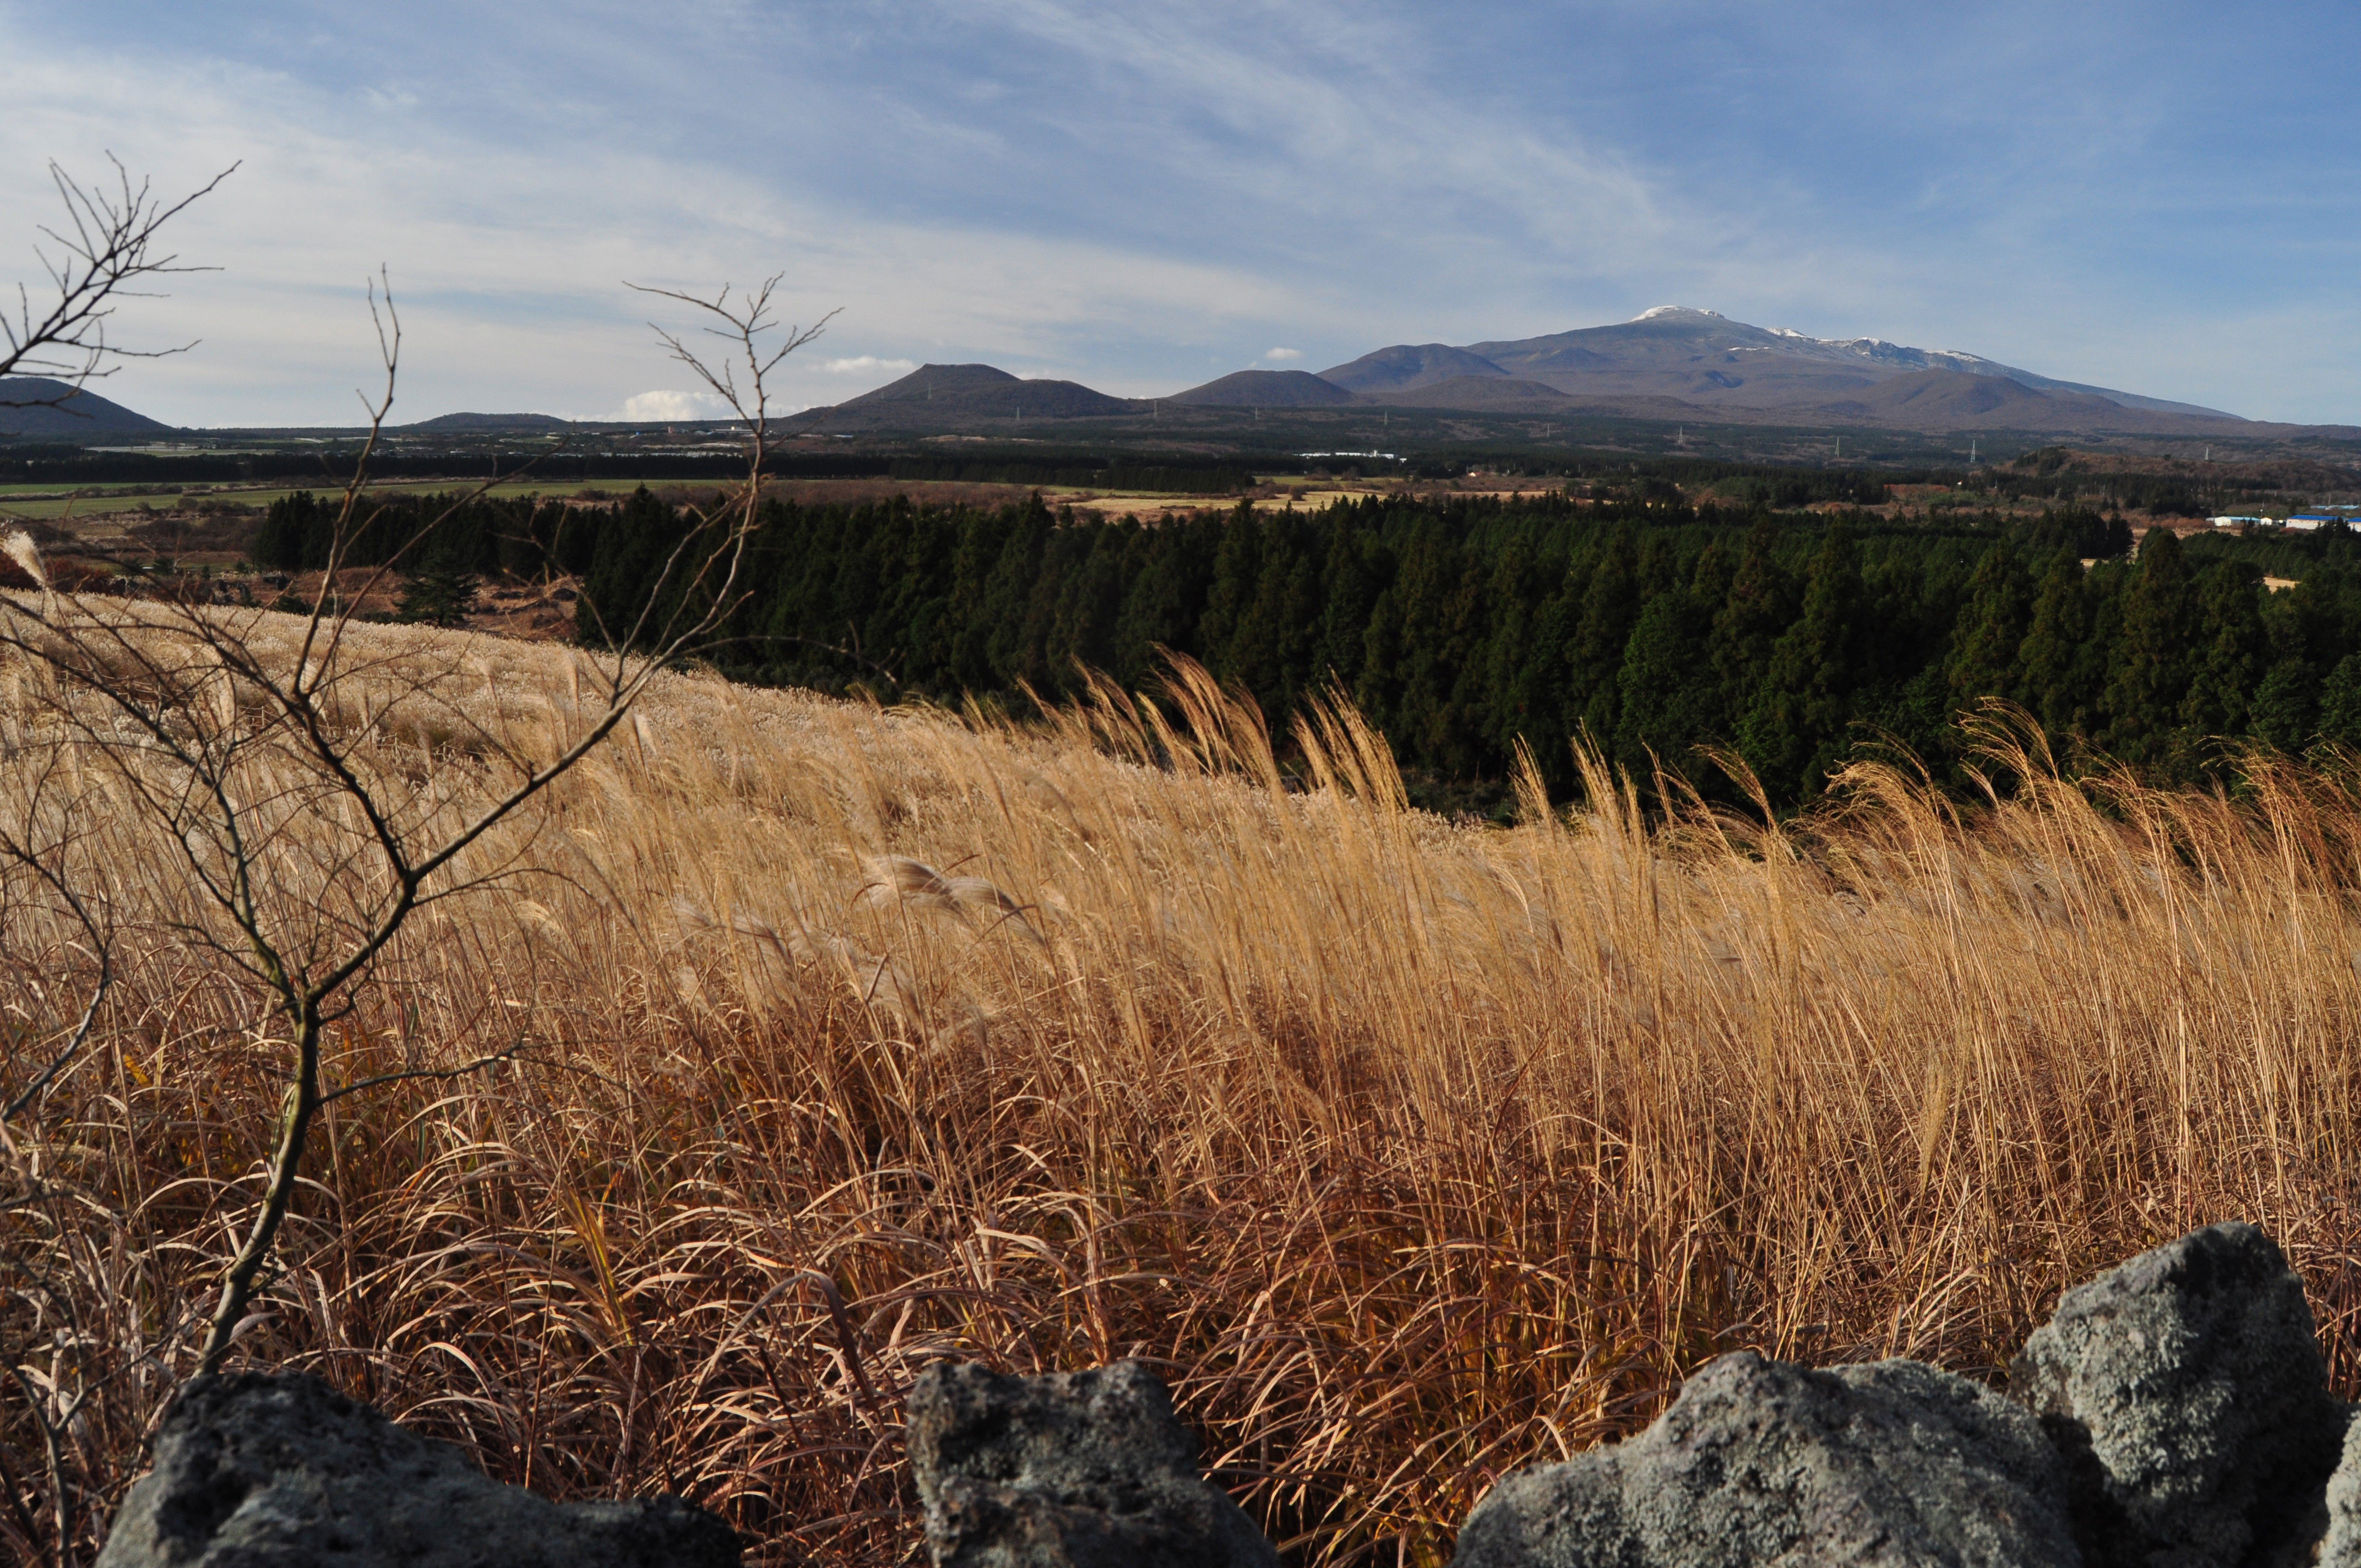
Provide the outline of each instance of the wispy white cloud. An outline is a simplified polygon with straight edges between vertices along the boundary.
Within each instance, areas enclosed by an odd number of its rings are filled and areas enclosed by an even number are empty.
[[[414,418],[458,408],[616,408],[665,357],[647,328],[650,302],[623,289],[621,280],[708,291],[717,280],[785,273],[785,314],[806,323],[841,308],[831,332],[925,345],[927,357],[1072,363],[1077,344],[1126,337],[1142,317],[1220,324],[1301,308],[1291,289],[1245,270],[1139,251],[1115,238],[993,232],[950,218],[875,218],[709,158],[659,156],[639,141],[553,148],[498,145],[422,117],[394,128],[348,123],[330,95],[269,70],[216,60],[191,70],[36,38],[0,9],[0,56],[28,62],[12,89],[12,126],[0,153],[36,146],[80,171],[102,169],[109,148],[167,190],[185,190],[243,158],[238,174],[179,223],[176,239],[188,258],[221,269],[181,280],[170,301],[133,305],[125,331],[204,340],[195,355],[129,367],[117,384],[125,401],[176,423],[307,422],[351,420],[375,354],[362,289],[382,263],[390,272],[405,333],[401,407]],[[34,273],[29,221],[54,205],[38,159],[0,157],[0,212],[20,220],[0,234],[0,279]],[[778,381],[785,401],[838,401],[845,376],[910,368],[914,356],[875,350],[854,356],[796,356]],[[675,330],[699,324],[659,302],[653,313]],[[1101,362],[1090,373],[1117,383],[1137,368]]]
[[[1287,362],[1300,360],[1304,357],[1302,351],[1290,347],[1272,347],[1265,352],[1261,358],[1272,362]]]
[[[658,389],[635,394],[625,400],[620,411],[611,417],[620,421],[649,422],[705,420],[730,416],[732,411],[723,399],[707,390]]]
[[[0,129],[0,282],[27,274],[45,157],[93,170],[107,148],[181,190],[242,157],[241,173],[181,225],[184,254],[225,268],[125,313],[133,337],[207,340],[192,356],[135,366],[117,385],[133,406],[183,422],[349,419],[374,351],[359,285],[386,262],[404,310],[406,416],[465,408],[613,409],[669,373],[625,280],[699,290],[784,270],[786,314],[806,322],[842,306],[827,339],[782,368],[782,400],[826,402],[920,362],[983,360],[1135,393],[1168,391],[1290,345],[1325,364],[1391,341],[1473,341],[1621,319],[1670,297],[1817,333],[1957,345],[2047,372],[2259,412],[2356,420],[2349,279],[2361,249],[2361,154],[2278,110],[2361,45],[2353,17],[2211,21],[2191,9],[2169,26],[1998,0],[1961,16],[1618,0],[1510,0],[1470,10],[1414,0],[1213,0],[1180,10],[1148,0],[921,0],[783,6],[686,0],[657,27],[618,0],[459,11],[453,1],[268,0],[202,16],[152,0],[44,9],[0,0],[10,111]],[[2237,101],[2236,116],[2178,115],[2166,104]]]

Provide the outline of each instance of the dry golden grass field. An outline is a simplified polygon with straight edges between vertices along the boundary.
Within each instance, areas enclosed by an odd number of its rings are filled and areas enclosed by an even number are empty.
[[[1255,719],[1187,670],[1144,708],[1120,696],[1025,727],[666,676],[609,743],[456,868],[490,883],[421,911],[331,1036],[330,1081],[516,1054],[452,1080],[408,1079],[331,1104],[241,1354],[313,1369],[406,1421],[465,1443],[493,1473],[564,1497],[681,1489],[762,1539],[752,1563],[893,1563],[919,1555],[900,1438],[901,1390],[930,1358],[971,1355],[1027,1372],[1141,1355],[1161,1368],[1219,1475],[1298,1563],[1444,1562],[1456,1520],[1499,1474],[1633,1430],[1705,1359],[1740,1346],[1819,1363],[1904,1354],[1991,1376],[2069,1282],[2201,1222],[2242,1215],[2268,1226],[2307,1276],[2340,1391],[2361,1382],[2361,1215],[2353,1167],[2361,1026],[2361,798],[2335,774],[2257,761],[2231,797],[2061,781],[1996,731],[1990,799],[1955,807],[1894,769],[1864,763],[1816,815],[1778,828],[1694,808],[1653,819],[1595,768],[1584,809],[1529,808],[1515,829],[1454,825],[1409,809],[1382,743],[1343,711],[1301,737],[1301,777],[1283,779]],[[116,976],[88,1046],[8,1124],[0,1541],[42,1553],[63,1486],[82,1561],[128,1478],[255,1198],[283,1082],[269,1010],[214,957],[189,861],[131,797],[136,770],[23,660],[0,663],[0,827],[57,847],[49,863],[104,912]],[[495,788],[502,758],[548,756],[581,721],[582,675],[567,648],[367,626],[350,631],[346,752],[427,826]],[[5,1102],[25,1090],[94,983],[92,945],[48,886],[18,876],[0,906]],[[257,848],[266,899],[333,922],[357,829],[261,757],[243,777],[273,836]],[[300,622],[255,611],[239,623],[267,651]],[[50,1453],[35,1418],[82,1402]]]

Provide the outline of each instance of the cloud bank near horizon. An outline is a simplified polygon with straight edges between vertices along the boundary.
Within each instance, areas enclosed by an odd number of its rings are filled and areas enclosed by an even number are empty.
[[[609,418],[678,377],[647,326],[694,327],[623,281],[703,291],[781,272],[785,316],[807,322],[840,307],[824,337],[784,368],[782,403],[833,402],[928,361],[983,361],[1134,395],[1169,392],[1249,365],[1335,364],[1392,341],[1472,342],[1620,320],[1673,300],[1825,336],[1881,336],[2267,418],[2359,423],[2361,148],[2318,111],[2361,46],[2361,14],[2321,5],[2235,17],[2185,4],[2082,10],[1989,4],[1923,18],[1861,5],[1509,1],[1473,13],[1432,3],[1212,0],[1184,16],[1137,0],[690,2],[656,15],[620,5],[365,7],[341,0],[265,0],[222,16],[139,2],[52,9],[0,0],[12,103],[0,148],[0,280],[29,276],[49,158],[90,174],[109,148],[170,191],[245,160],[175,236],[187,258],[220,267],[123,314],[131,341],[205,340],[193,355],[130,368],[108,395],[176,423],[319,423],[350,419],[373,358],[361,281],[387,265],[406,330],[401,419],[465,409]]]

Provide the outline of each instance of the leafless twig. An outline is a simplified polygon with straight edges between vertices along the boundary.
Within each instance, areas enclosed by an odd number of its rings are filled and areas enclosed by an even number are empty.
[[[187,352],[194,342],[158,350],[133,349],[109,340],[108,327],[119,300],[142,296],[136,285],[163,276],[216,269],[188,264],[160,247],[160,230],[237,170],[235,163],[184,197],[170,202],[156,195],[145,179],[135,186],[123,164],[109,154],[115,187],[78,182],[53,161],[49,170],[67,214],[61,226],[39,229],[49,244],[36,250],[50,286],[38,313],[29,291],[20,282],[16,313],[0,312],[0,376],[49,377],[66,383],[64,391],[0,395],[0,407],[65,406],[91,381],[115,373],[114,359],[163,357]]]

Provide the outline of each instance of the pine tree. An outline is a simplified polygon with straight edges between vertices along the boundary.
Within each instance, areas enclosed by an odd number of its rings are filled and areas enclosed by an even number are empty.
[[[2361,750],[2361,652],[2345,656],[2334,668],[2322,687],[2318,729],[2323,740],[2343,747]]]
[[[1114,631],[1124,603],[1125,573],[1137,527],[1133,523],[1110,521],[1079,525],[1074,531],[1083,548],[1081,561],[1060,582],[1052,641],[1062,662],[1071,661],[1093,669],[1110,670],[1118,662]]]
[[[2105,743],[2116,756],[2138,765],[2178,768],[2188,748],[2180,725],[2191,680],[2191,651],[2198,640],[2200,618],[2188,565],[2177,537],[2168,528],[2151,528],[2142,540],[2136,576],[2124,600],[2122,627],[2113,647],[2108,697],[2111,718]]]
[[[1325,596],[1319,626],[1319,642],[1314,656],[1315,681],[1323,686],[1332,679],[1345,691],[1353,690],[1361,676],[1371,615],[1393,572],[1393,556],[1379,532],[1348,514],[1334,519],[1322,574]]]
[[[1219,519],[1195,518],[1146,529],[1141,571],[1129,586],[1116,624],[1115,640],[1131,662],[1125,678],[1135,689],[1154,672],[1158,649],[1195,656],[1202,653],[1200,630],[1224,522]]]
[[[303,569],[306,543],[320,506],[312,492],[302,491],[277,499],[269,504],[248,551],[256,566],[261,570],[291,573]]]
[[[1584,589],[1579,622],[1567,652],[1567,713],[1599,745],[1610,745],[1615,732],[1618,704],[1617,671],[1640,610],[1638,555],[1630,524],[1620,524]]]
[[[1811,795],[1844,751],[1852,710],[1851,696],[1862,673],[1864,588],[1857,549],[1841,521],[1830,525],[1806,578],[1801,616],[1777,641],[1763,679],[1741,725],[1741,751],[1773,792],[1792,797]]]
[[[1531,661],[1535,611],[1543,596],[1537,591],[1537,572],[1528,539],[1521,536],[1509,541],[1495,561],[1485,595],[1492,614],[1481,658],[1485,726],[1488,744],[1506,755],[1521,737],[1539,758],[1555,751],[1561,737],[1530,729],[1534,708],[1524,678]]]
[[[1260,529],[1259,564],[1249,601],[1235,625],[1215,673],[1244,684],[1260,704],[1275,733],[1283,734],[1304,684],[1319,609],[1318,562],[1310,528],[1302,520],[1287,514],[1272,514],[1252,525]]]
[[[1234,639],[1249,616],[1261,572],[1264,530],[1248,501],[1242,501],[1225,521],[1199,630],[1204,663],[1213,673],[1226,679],[1235,676],[1237,666]]]
[[[998,557],[984,586],[983,598],[970,613],[983,630],[990,673],[988,687],[1007,693],[1020,678],[1038,680],[1044,667],[1043,650],[1034,641],[1030,613],[1036,591],[1042,582],[1044,559],[1055,521],[1038,492],[1025,503],[1004,510],[1006,529]]]
[[[1963,607],[1946,673],[1952,712],[1971,711],[1981,698],[1995,696],[2023,704],[2027,696],[2026,673],[2020,659],[2035,619],[2036,597],[2034,582],[2015,548],[2004,541],[1985,553],[1970,582],[1968,603]]]
[[[1572,757],[1566,744],[1582,719],[1569,663],[1582,619],[1582,600],[1590,576],[1586,559],[1576,554],[1554,573],[1545,567],[1535,573],[1543,587],[1531,617],[1531,631],[1515,682],[1520,729],[1532,746],[1547,780],[1556,787],[1572,782]]]
[[[2070,546],[2059,549],[2044,569],[2026,635],[2017,651],[2016,664],[2026,704],[2052,737],[2059,739],[2092,729],[2091,709],[2096,696],[2085,678],[2091,624],[2085,572]]]
[[[476,573],[459,566],[437,563],[410,576],[399,598],[396,616],[399,620],[445,627],[460,625],[474,609],[481,582]]]
[[[2198,659],[2180,717],[2183,724],[2199,736],[2224,736],[2242,733],[2247,729],[2249,706],[2261,681],[2268,650],[2268,636],[2260,614],[2258,574],[2235,562],[2223,562],[2207,568],[2200,581],[2202,656]]]
[[[1694,776],[1697,747],[1727,740],[1722,729],[1719,683],[1703,653],[1709,625],[1703,607],[1689,590],[1677,588],[1649,598],[1635,623],[1619,670],[1620,723],[1613,738],[1613,758],[1643,783],[1655,766]]]
[[[2257,689],[2250,709],[2249,727],[2254,735],[2290,755],[2300,753],[2309,745],[2319,725],[2320,681],[2316,670],[2307,660],[2292,655],[2275,663]]]
[[[1795,584],[1774,557],[1776,524],[1766,517],[1755,522],[1713,621],[1707,654],[1720,690],[1720,707],[1734,731],[1748,712],[1770,664],[1773,649],[1795,616]]]
[[[1737,563],[1717,534],[1699,554],[1686,587],[1688,623],[1696,641],[1688,654],[1689,668],[1685,678],[1697,694],[1697,741],[1728,742],[1734,738],[1735,719],[1729,707],[1722,676],[1713,662],[1714,619],[1729,600]]]
[[[630,496],[600,529],[598,551],[584,582],[577,621],[577,638],[596,647],[630,639],[645,620],[660,624],[668,607],[653,602],[668,561],[686,532],[676,506],[659,499],[642,485]],[[695,574],[687,563],[675,566],[671,581],[664,584],[668,598],[677,595],[679,579]]]

